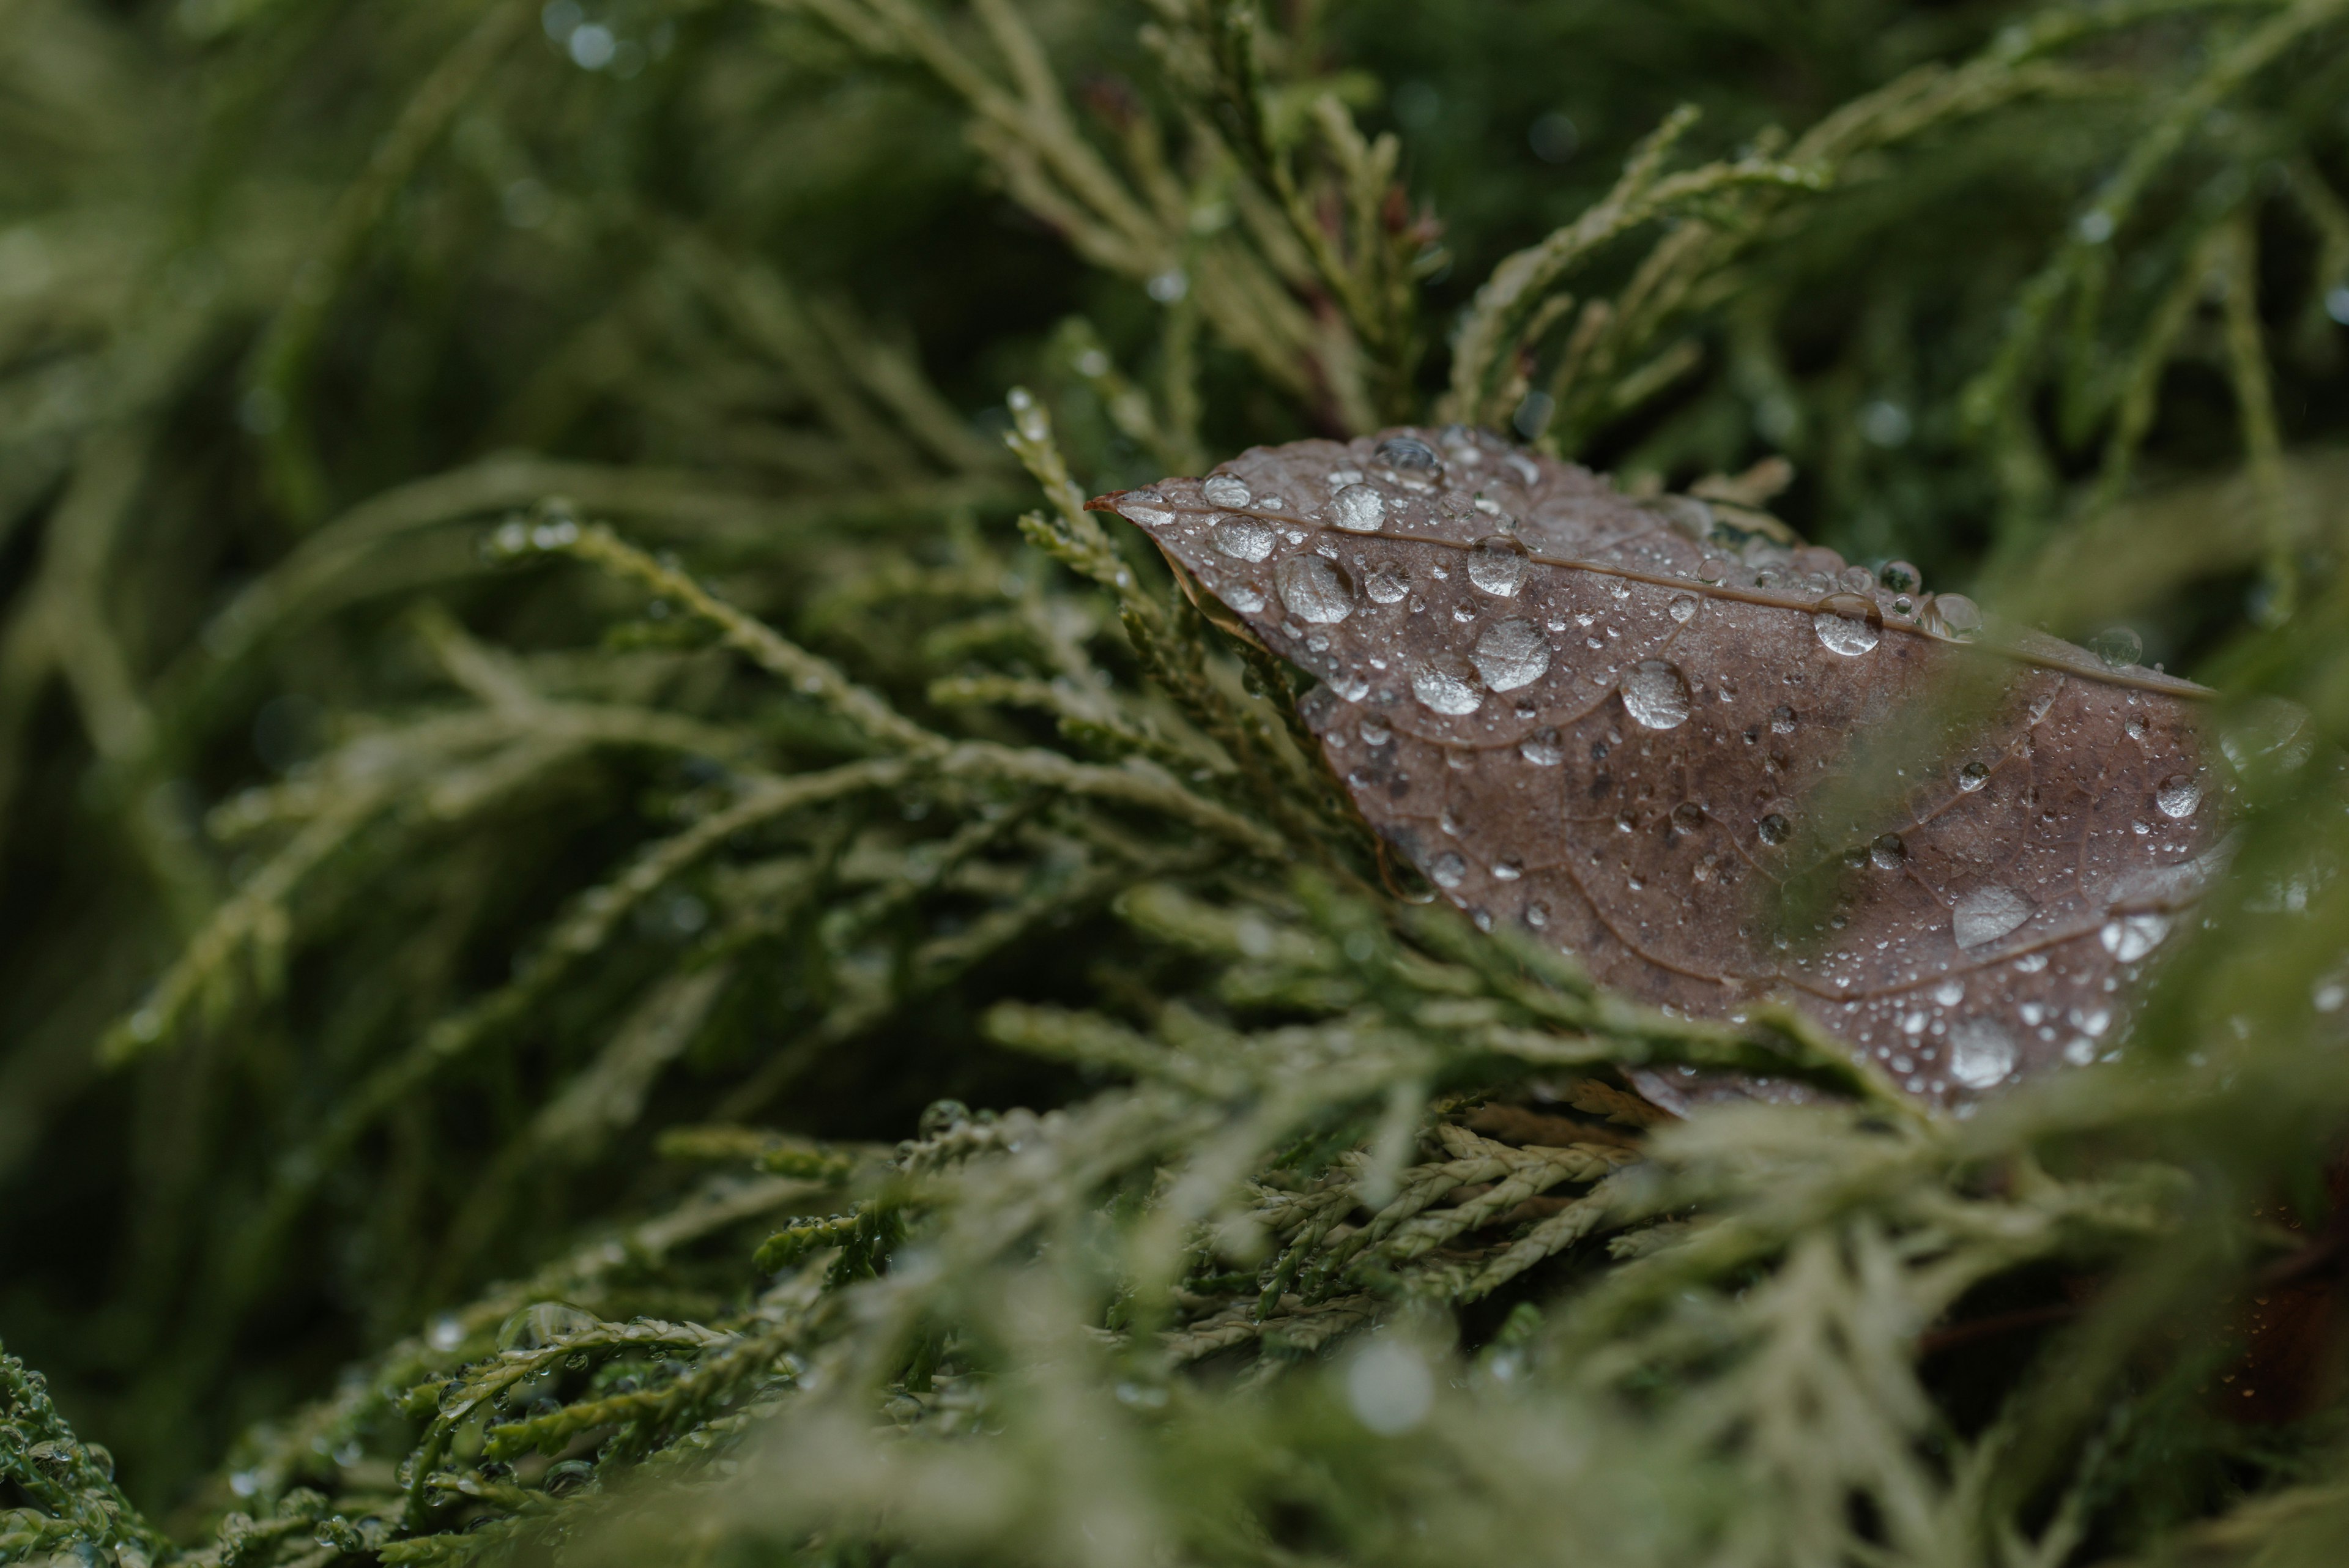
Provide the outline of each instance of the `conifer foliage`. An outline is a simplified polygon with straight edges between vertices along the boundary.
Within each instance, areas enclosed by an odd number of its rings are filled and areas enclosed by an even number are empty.
[[[2349,0],[1423,5],[1384,0],[16,0],[0,57],[0,1563],[151,1564],[1555,1562],[1643,1566],[2326,1564],[2349,1535],[2349,1451],[2335,1345],[2348,1181],[2349,537]],[[1744,537],[1808,536],[1871,569],[2203,687],[2201,800],[2228,825],[2190,919],[2166,921],[2127,1002],[2047,1017],[2050,1070],[1929,1106],[1795,1008],[1652,1006],[1604,987],[1535,924],[1463,918],[1389,850],[1322,758],[1309,681],[1090,497],[1208,471],[1247,448],[1404,425],[1586,464],[1661,515],[1693,498]],[[1942,753],[1894,722],[1848,738],[1829,810],[1868,818]],[[1983,723],[1991,694],[1952,677],[1924,701],[1934,735]],[[1657,1077],[1779,1088],[1656,1104]]]

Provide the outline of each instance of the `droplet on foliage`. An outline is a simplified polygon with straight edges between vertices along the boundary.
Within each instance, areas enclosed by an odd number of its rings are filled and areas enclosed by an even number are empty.
[[[1665,731],[1674,729],[1686,722],[1691,712],[1691,698],[1688,686],[1679,669],[1667,660],[1652,659],[1640,661],[1622,676],[1621,691],[1624,707],[1634,722],[1650,730]]]
[[[1237,508],[1247,506],[1254,497],[1247,483],[1232,475],[1218,473],[1208,478],[1202,483],[1202,495],[1212,504],[1222,507]]]
[[[1355,533],[1373,533],[1379,531],[1384,523],[1386,508],[1382,496],[1375,490],[1357,483],[1340,489],[1331,498],[1330,515],[1338,527]]]

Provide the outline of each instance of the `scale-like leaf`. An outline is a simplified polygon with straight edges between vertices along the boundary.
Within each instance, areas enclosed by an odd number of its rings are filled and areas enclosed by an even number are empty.
[[[1204,480],[1175,479],[1095,502],[1144,528],[1217,615],[1319,678],[1302,714],[1370,825],[1480,926],[1512,921],[1578,957],[1603,984],[1699,1016],[1731,1016],[1759,997],[1785,996],[1928,1102],[1959,1104],[2022,1074],[2095,1058],[2115,1040],[2133,981],[2223,855],[2216,783],[2205,773],[2202,689],[2130,662],[2134,649],[2090,652],[2038,634],[1998,632],[1962,597],[1927,595],[1910,567],[1855,567],[1756,513],[1680,496],[1634,500],[1588,472],[1458,427],[1250,450]],[[1868,736],[1899,737],[1905,759],[1869,753]],[[1653,1078],[1648,1086],[1670,1100],[1696,1087]]]

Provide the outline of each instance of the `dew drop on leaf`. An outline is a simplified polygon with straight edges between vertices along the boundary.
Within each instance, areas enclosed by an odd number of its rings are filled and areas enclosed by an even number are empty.
[[[2027,922],[2033,913],[2032,903],[2013,889],[2000,884],[1988,884],[1976,888],[1959,898],[1951,911],[1951,929],[1960,948],[1971,950],[1996,940]]]
[[[1446,851],[1433,858],[1429,866],[1429,875],[1437,885],[1448,888],[1459,887],[1466,875],[1466,863],[1457,852]]]
[[[1508,691],[1531,684],[1547,671],[1551,658],[1548,644],[1532,621],[1513,618],[1488,628],[1475,646],[1474,661],[1486,686],[1495,691]]]
[[[1299,620],[1314,624],[1334,624],[1347,618],[1355,607],[1352,588],[1343,567],[1317,555],[1288,558],[1278,567],[1275,578],[1283,604]]]
[[[1380,604],[1392,604],[1401,601],[1409,592],[1410,581],[1408,575],[1400,567],[1392,564],[1382,564],[1371,571],[1365,584],[1365,590],[1370,598]]]
[[[1895,561],[1885,563],[1878,574],[1878,581],[1887,589],[1897,594],[1915,594],[1921,586],[1921,575],[1916,567],[1907,561]]]
[[[1785,815],[1772,812],[1763,817],[1757,826],[1757,836],[1763,844],[1774,846],[1783,846],[1792,836],[1792,825]]]
[[[1412,691],[1420,702],[1434,712],[1448,716],[1461,716],[1475,712],[1483,701],[1475,672],[1466,660],[1448,651],[1435,654],[1422,661],[1412,672]]]
[[[1469,551],[1468,572],[1471,582],[1482,592],[1502,597],[1515,597],[1520,589],[1529,568],[1526,550],[1514,540],[1500,536],[1489,536],[1478,541]]]
[[[1825,598],[1813,619],[1817,638],[1831,652],[1848,657],[1862,655],[1878,647],[1880,638],[1881,617],[1873,600],[1857,594],[1839,593]]]
[[[1364,484],[1353,483],[1338,490],[1331,499],[1330,515],[1336,525],[1350,532],[1375,533],[1384,524],[1386,506],[1383,497],[1375,490]]]
[[[1203,483],[1201,493],[1209,504],[1220,507],[1236,508],[1247,506],[1253,498],[1250,487],[1243,481],[1230,474],[1215,474]]]
[[[2142,656],[2142,639],[2135,630],[2126,626],[2116,626],[2100,633],[2089,642],[2089,649],[2108,667],[2122,668],[2136,664]]]
[[[1960,790],[1970,793],[1979,791],[1987,784],[1991,776],[1991,768],[1979,762],[1968,762],[1958,771],[1957,781]]]
[[[1526,762],[1537,766],[1546,767],[1557,766],[1563,762],[1565,753],[1558,732],[1550,728],[1544,728],[1530,734],[1519,743],[1519,754]]]
[[[1264,524],[1248,518],[1230,518],[1216,524],[1213,532],[1215,545],[1223,555],[1249,563],[1262,562],[1270,555],[1277,538],[1272,529]]]
[[[1965,596],[1955,594],[1936,595],[1926,606],[1921,621],[1924,628],[1937,636],[1958,640],[1970,640],[1978,636],[1983,627],[1983,617],[1978,606]]]
[[[1651,730],[1668,731],[1686,722],[1692,710],[1688,685],[1678,668],[1667,660],[1647,659],[1638,663],[1622,677],[1621,693],[1625,708],[1634,722]]]
[[[1971,1089],[1987,1089],[2004,1080],[2013,1070],[2017,1057],[2013,1042],[2004,1029],[1986,1017],[1964,1020],[1951,1031],[1950,1047],[1950,1070],[1952,1076]]]
[[[2104,949],[2121,963],[2135,962],[2152,951],[2168,934],[2170,922],[2168,917],[2155,912],[2126,916],[2107,922],[2099,929],[2099,940]]]
[[[1374,456],[1380,461],[1398,469],[1433,471],[1441,466],[1438,455],[1427,443],[1414,436],[1398,435],[1384,440],[1375,450]]]
[[[2173,819],[2184,820],[2194,815],[2202,799],[2203,788],[2191,775],[2177,774],[2163,780],[2156,793],[2156,805],[2162,814]]]
[[[1358,732],[1363,743],[1373,748],[1385,746],[1392,741],[1392,731],[1387,721],[1377,715],[1373,714],[1364,718],[1360,724]]]
[[[1877,868],[1884,870],[1898,870],[1904,865],[1906,860],[1906,850],[1903,839],[1896,833],[1885,833],[1872,842],[1869,851],[1870,860]]]

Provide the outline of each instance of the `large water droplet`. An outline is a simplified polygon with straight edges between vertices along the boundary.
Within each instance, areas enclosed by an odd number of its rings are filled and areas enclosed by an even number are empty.
[[[1889,870],[1899,869],[1905,864],[1905,844],[1898,834],[1887,833],[1878,836],[1870,846],[1869,856],[1872,863],[1878,869]]]
[[[1920,621],[1926,630],[1937,636],[1958,640],[1970,640],[1978,636],[1983,627],[1983,617],[1978,606],[1964,595],[1940,594],[1929,600]]]
[[[2174,819],[2185,819],[2194,815],[2203,795],[2202,785],[2190,775],[2178,774],[2163,780],[2156,791],[2156,805],[2164,815]]]
[[[1503,597],[1515,597],[1526,576],[1529,564],[1524,548],[1513,539],[1495,535],[1478,540],[1469,552],[1468,574],[1473,584],[1485,593]]]
[[[1887,562],[1878,571],[1878,579],[1885,588],[1897,594],[1915,594],[1921,586],[1921,576],[1917,567],[1905,561]]]
[[[1373,714],[1365,717],[1361,722],[1358,732],[1361,739],[1365,745],[1376,748],[1388,744],[1392,739],[1392,726],[1382,718]]]
[[[1230,518],[1220,523],[1213,529],[1213,538],[1216,548],[1226,556],[1254,564],[1265,560],[1273,549],[1277,537],[1272,527],[1249,518]]]
[[[1435,857],[1429,865],[1429,876],[1438,886],[1447,888],[1457,888],[1464,878],[1467,867],[1464,859],[1457,852],[1446,851]]]
[[[1407,595],[1410,586],[1409,576],[1402,567],[1395,564],[1382,564],[1372,570],[1365,584],[1366,592],[1373,601],[1382,604],[1392,604],[1400,601]]]
[[[1440,652],[1419,665],[1411,674],[1413,695],[1429,709],[1442,715],[1461,716],[1475,711],[1484,699],[1476,685],[1477,675],[1465,659],[1448,652]]]
[[[1694,617],[1698,607],[1696,599],[1692,596],[1680,595],[1669,602],[1668,612],[1675,623],[1685,624]]]
[[[1959,899],[1952,909],[1951,925],[1954,937],[1961,948],[1971,950],[1996,940],[2030,920],[2033,910],[2030,901],[2014,890],[2000,884],[1988,884],[1972,889]]]
[[[1346,619],[1354,607],[1352,587],[1342,566],[1318,556],[1300,556],[1283,561],[1276,572],[1276,583],[1285,607],[1301,621],[1317,624],[1333,624]]]
[[[1880,641],[1881,615],[1872,599],[1857,594],[1839,593],[1826,597],[1813,619],[1819,641],[1834,653],[1845,656],[1857,656],[1872,650]]]
[[[1951,1076],[1969,1088],[1986,1089],[2004,1080],[2014,1069],[2017,1054],[2013,1042],[2005,1031],[1992,1020],[1978,1018],[1963,1021],[1951,1031],[1949,1064]]]
[[[1763,817],[1757,826],[1757,836],[1761,842],[1771,846],[1783,846],[1792,836],[1792,825],[1786,817],[1777,813],[1771,813]]]
[[[2152,951],[2168,934],[2171,924],[2168,917],[2157,913],[2129,915],[2106,922],[2099,931],[2100,942],[2106,951],[2124,963],[2135,962]]]
[[[2105,665],[2114,668],[2123,668],[2137,663],[2143,652],[2142,639],[2135,630],[2126,626],[2115,626],[2097,634],[2089,643],[2089,648]]]
[[[559,1302],[543,1302],[523,1308],[506,1319],[499,1330],[496,1342],[500,1351],[539,1349],[563,1337],[595,1327],[599,1320],[583,1310]]]
[[[1330,515],[1336,525],[1350,532],[1376,533],[1383,524],[1386,508],[1383,497],[1375,490],[1364,484],[1353,483],[1338,490],[1331,499]]]
[[[1473,660],[1489,689],[1506,692],[1530,684],[1547,671],[1551,651],[1545,639],[1531,621],[1515,618],[1489,627],[1475,645]]]
[[[1266,601],[1261,594],[1245,584],[1235,582],[1225,585],[1219,591],[1221,597],[1231,608],[1243,614],[1252,614],[1264,608]]]
[[[1979,762],[1968,762],[1959,771],[1957,776],[1958,786],[1962,791],[1971,793],[1982,789],[1990,780],[1992,769]]]
[[[1552,728],[1543,728],[1527,736],[1519,745],[1519,753],[1526,762],[1537,766],[1556,766],[1563,762],[1565,754],[1564,747],[1558,732]]]
[[[1220,507],[1235,508],[1247,506],[1253,498],[1250,487],[1237,476],[1219,473],[1207,478],[1202,485],[1202,494],[1209,504]]]
[[[1374,455],[1378,460],[1398,469],[1412,470],[1434,470],[1440,466],[1440,461],[1435,452],[1423,441],[1412,436],[1400,435],[1387,438],[1375,449]]]
[[[1666,660],[1651,659],[1640,661],[1622,676],[1620,691],[1626,711],[1634,721],[1646,728],[1661,731],[1673,729],[1688,720],[1691,710],[1690,691],[1679,669]]]

